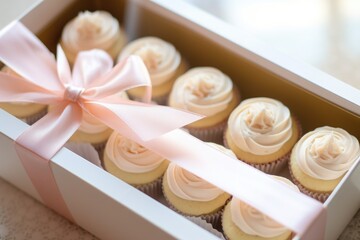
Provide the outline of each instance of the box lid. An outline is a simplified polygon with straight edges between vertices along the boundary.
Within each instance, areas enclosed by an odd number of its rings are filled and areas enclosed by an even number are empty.
[[[4,1],[0,4],[2,5],[0,11],[0,31],[10,23],[15,20],[17,20],[21,18],[44,0],[13,0],[11,1]]]
[[[240,30],[225,21],[210,14],[199,8],[182,1],[152,0],[160,6],[174,13],[174,19],[176,14],[193,23],[193,28],[197,28],[197,31],[205,35],[211,34],[214,41],[222,43],[229,49],[236,52],[253,62],[260,64],[263,68],[283,77],[293,84],[294,84],[325,99],[330,102],[345,109],[360,117],[360,90],[302,61],[300,61],[270,48],[267,44],[260,41],[254,36],[246,32]]]

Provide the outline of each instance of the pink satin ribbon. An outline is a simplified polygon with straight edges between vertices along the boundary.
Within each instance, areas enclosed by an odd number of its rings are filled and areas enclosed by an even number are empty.
[[[58,190],[48,162],[79,127],[83,111],[88,112],[121,134],[136,141],[231,194],[261,211],[298,234],[304,239],[322,239],[324,235],[326,216],[326,212],[322,204],[306,196],[293,191],[257,170],[220,152],[188,134],[176,129],[191,122],[198,120],[198,116],[166,107],[158,106],[118,99],[114,94],[138,86],[147,86],[146,100],[150,99],[150,81],[145,66],[139,58],[133,56],[112,68],[112,61],[108,55],[99,50],[83,52],[78,56],[71,74],[69,65],[61,48],[57,49],[57,61],[42,43],[20,23],[16,23],[0,36],[0,59],[25,79],[19,78],[0,73],[0,102],[32,102],[57,105],[54,110],[25,131],[17,140],[17,151],[32,181],[46,204],[67,217],[71,216]],[[30,150],[34,156],[28,161],[24,155],[24,149]],[[48,179],[50,183],[43,183],[44,179]]]

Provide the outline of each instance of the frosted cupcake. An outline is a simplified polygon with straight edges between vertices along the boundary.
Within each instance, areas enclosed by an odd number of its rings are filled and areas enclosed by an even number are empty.
[[[131,55],[137,55],[141,57],[145,64],[149,72],[152,84],[152,100],[160,104],[165,104],[174,82],[176,78],[185,72],[187,68],[187,66],[180,54],[173,45],[161,39],[154,37],[144,37],[131,42],[125,46],[117,60],[120,61]],[[137,100],[141,100],[144,94],[144,88],[136,88],[128,91],[130,97]]]
[[[229,77],[217,69],[210,67],[197,67],[190,70],[176,80],[169,98],[168,104],[172,107],[183,109],[206,116],[205,118],[186,126],[190,133],[202,140],[212,142],[221,143],[224,130],[226,126],[227,120],[231,112],[240,102],[240,97],[237,89]]]
[[[98,11],[92,12],[86,11],[78,14],[78,16],[67,23],[62,32],[60,43],[69,61],[70,65],[73,65],[79,51],[90,50],[95,48],[104,50],[115,60],[126,41],[125,33],[121,29],[118,21],[110,13],[103,11]]]
[[[230,197],[229,194],[191,173],[178,166],[174,163],[170,163],[163,179],[163,193],[170,207],[181,214],[188,216],[193,216],[200,217],[211,223],[215,226],[220,222],[221,212],[225,204]],[[226,154],[235,158],[235,155],[229,150],[219,145],[212,145]]]
[[[2,103],[4,102],[0,103],[0,108],[3,109],[9,113],[22,120],[30,125],[34,123],[45,115],[46,115],[47,111],[47,106],[42,104],[30,103],[14,103]],[[22,77],[9,68],[5,66],[1,70],[1,72],[17,77]]]
[[[106,170],[113,175],[153,197],[158,197],[161,193],[161,185],[162,177],[167,168],[168,164],[167,160],[142,146],[131,140],[126,138],[118,133],[114,132],[110,137],[105,147],[103,163]]]
[[[233,198],[226,206],[224,210],[222,218],[222,222],[223,230],[225,235],[228,240],[235,240],[239,239],[248,240],[287,240],[292,238],[292,232],[288,229],[262,213],[243,202],[235,198]],[[285,178],[273,176],[275,178],[288,186],[294,190],[300,192],[298,188],[290,181]]]
[[[302,192],[320,201],[324,202],[334,189],[352,165],[360,156],[360,149],[358,140],[343,129],[330,127],[327,126],[318,128],[304,135],[297,143],[292,151],[291,158],[289,166],[292,177],[294,181],[299,187]]]
[[[288,108],[279,101],[271,98],[252,98],[243,101],[231,114],[229,118],[226,132],[224,138],[224,144],[234,151],[234,152],[239,159],[267,173],[276,173],[282,169],[286,164],[289,158],[291,150],[301,135],[301,128],[298,122],[291,114]]]

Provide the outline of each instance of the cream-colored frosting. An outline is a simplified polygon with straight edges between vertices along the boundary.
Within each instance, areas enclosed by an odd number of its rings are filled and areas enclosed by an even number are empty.
[[[78,14],[78,16],[72,20],[64,27],[61,39],[62,43],[71,54],[75,57],[78,52],[81,51],[96,48],[107,50],[114,46],[119,39],[120,34],[120,27],[118,22],[110,13],[103,11],[98,11],[92,12],[86,11]]]
[[[252,98],[243,101],[231,114],[228,120],[229,133],[237,147],[246,152],[258,155],[266,155],[271,154],[279,150],[292,136],[292,119],[289,109],[279,101],[269,98]]]
[[[169,98],[169,104],[170,106],[188,110],[200,114],[207,116],[212,116],[225,110],[233,99],[233,84],[230,78],[217,69],[210,67],[198,67],[190,70],[178,78],[175,83]]]
[[[6,66],[4,66],[1,70],[1,72],[8,74],[12,76],[18,77],[22,77],[19,75],[14,71],[10,68]],[[21,102],[12,102],[7,104],[11,104],[21,106],[29,106],[35,103]]]
[[[144,173],[149,172],[157,168],[165,159],[151,151],[131,140],[115,132],[110,136],[110,137],[106,145],[105,152],[108,157],[117,167],[126,172],[133,173]]]
[[[240,199],[233,198],[230,203],[231,217],[234,224],[245,233],[266,238],[270,238],[278,236],[286,232],[287,228],[283,226],[254,208],[239,200]],[[276,176],[271,176],[285,184],[295,191],[300,192],[298,188],[292,182],[285,178]]]
[[[297,160],[298,165],[303,172],[308,175],[317,179],[328,180],[336,179],[342,176],[360,156],[360,149],[358,140],[343,129],[325,126],[318,128],[313,131],[306,134],[301,138],[295,146],[292,153],[293,157]]]
[[[173,163],[170,163],[166,172],[167,181],[170,191],[180,198],[187,200],[194,201],[198,201],[205,202],[213,200],[219,196],[224,193],[224,191],[191,173]],[[221,146],[213,143],[207,143],[215,148],[232,157],[236,158],[235,154],[232,151]]]
[[[118,59],[120,61],[131,55],[137,55],[141,57],[145,64],[149,72],[152,83],[153,86],[157,86],[162,84],[175,77],[176,71],[179,67],[181,62],[181,57],[179,53],[172,44],[158,38],[154,37],[144,37],[131,42],[123,49]]]

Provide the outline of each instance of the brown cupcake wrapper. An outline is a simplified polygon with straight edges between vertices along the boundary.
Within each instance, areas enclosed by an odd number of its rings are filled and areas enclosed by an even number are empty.
[[[243,162],[265,173],[270,174],[276,174],[280,172],[286,165],[288,162],[290,158],[291,151],[290,150],[287,154],[280,158],[274,161],[267,163],[260,163],[258,164],[254,163],[250,163],[242,159],[238,159]],[[227,142],[226,138],[224,136],[223,141],[225,147],[230,149]]]
[[[40,119],[47,114],[48,110],[47,112],[47,107],[44,108],[44,109],[39,112],[27,117],[23,118],[20,119],[30,125],[32,125]]]
[[[214,126],[209,127],[205,128],[201,128],[185,127],[189,132],[192,135],[203,141],[207,142],[211,142],[219,144],[222,144],[223,134],[224,136],[224,131],[226,128],[227,123],[227,119],[222,122]]]
[[[301,192],[323,203],[326,201],[329,196],[330,196],[331,192],[330,193],[318,192],[312,191],[304,186],[297,180],[293,174],[290,163],[289,165],[289,169],[290,175],[294,184],[299,188]]]
[[[169,94],[164,95],[155,97],[153,95],[151,100],[152,101],[159,105],[167,105]],[[134,96],[129,93],[128,94],[130,98],[131,99],[135,101],[142,102],[143,102],[143,99],[138,97],[136,97]]]
[[[221,231],[221,229],[215,229],[212,224],[209,223],[205,220],[199,217],[195,217],[189,216],[191,217],[185,217],[189,220],[195,224],[199,226],[216,236],[220,239],[223,240],[225,239]]]
[[[146,184],[134,185],[134,187],[151,197],[155,199],[158,199],[162,194],[162,186],[161,188],[162,182],[162,175],[161,177],[157,179],[152,182]]]
[[[91,144],[95,149],[98,153],[99,155],[99,157],[102,163],[103,156],[105,149],[105,145],[106,147],[107,140],[99,143],[91,143]]]
[[[219,229],[220,226],[221,228],[221,218],[224,206],[226,205],[227,201],[226,202],[219,210],[213,213],[208,214],[196,215],[187,214],[182,212],[175,207],[168,199],[164,193],[162,188],[163,195],[169,208],[183,216],[188,217],[197,217],[202,219],[211,224],[214,228]]]
[[[290,156],[290,152],[275,161],[269,163],[261,164],[257,164],[249,163],[240,159],[242,161],[252,166],[265,173],[270,174],[276,174],[280,172],[287,164]]]

